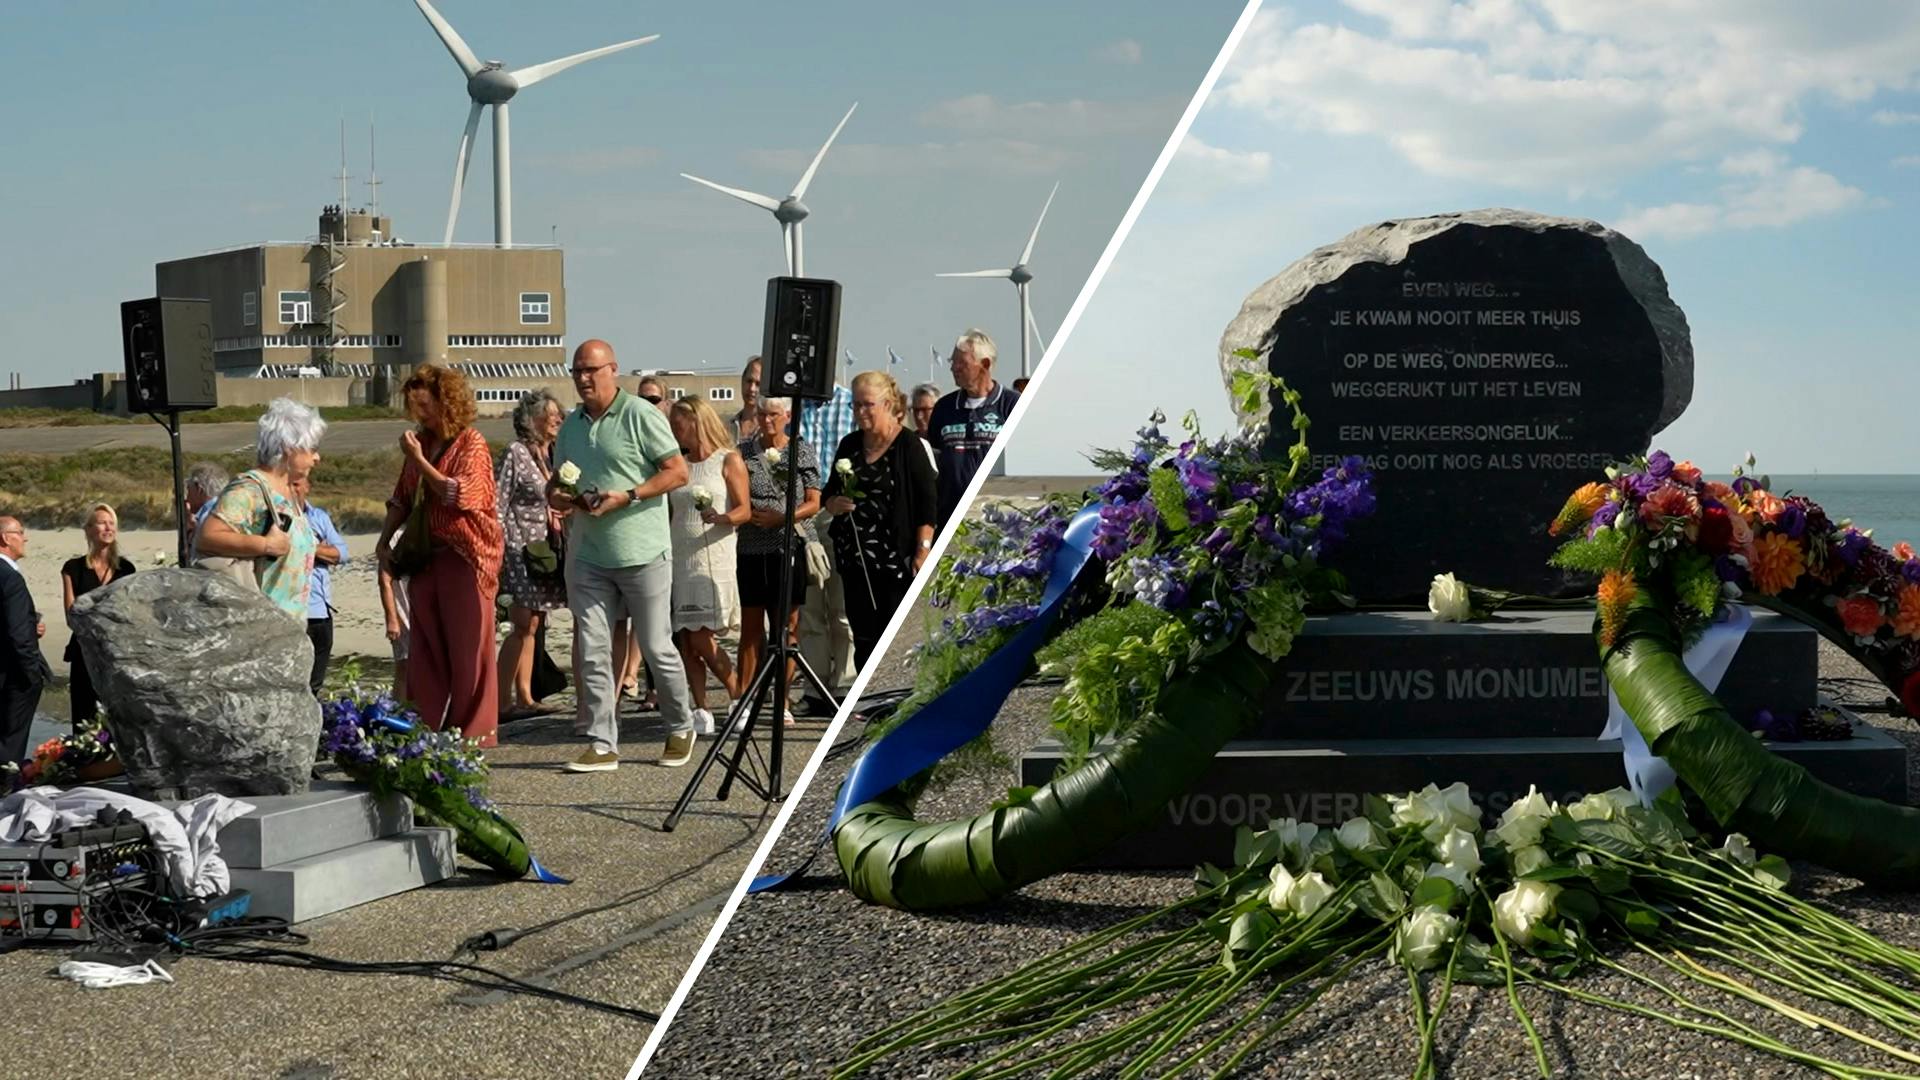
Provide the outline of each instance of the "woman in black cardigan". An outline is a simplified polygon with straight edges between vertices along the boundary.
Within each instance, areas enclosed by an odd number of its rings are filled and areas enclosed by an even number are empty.
[[[856,668],[863,667],[932,547],[937,511],[937,476],[921,442],[904,425],[906,400],[892,377],[881,370],[859,374],[852,383],[855,430],[837,446],[821,507],[835,518],[828,531],[834,545],[836,571],[842,578],[847,614],[854,640]]]

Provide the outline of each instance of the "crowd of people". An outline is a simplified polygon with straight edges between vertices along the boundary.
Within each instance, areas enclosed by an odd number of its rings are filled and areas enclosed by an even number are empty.
[[[587,745],[564,769],[587,773],[618,768],[620,698],[644,693],[668,728],[659,764],[676,767],[690,761],[699,736],[719,729],[710,691],[716,682],[734,708],[782,633],[820,683],[799,711],[817,710],[849,687],[873,650],[1019,397],[993,378],[994,341],[972,329],[958,338],[949,361],[957,391],[924,384],[904,391],[886,371],[864,371],[820,401],[795,400],[763,394],[761,359],[751,357],[741,375],[740,411],[723,418],[704,397],[670,398],[654,377],[624,390],[613,347],[595,339],[576,348],[570,372],[579,403],[570,408],[543,389],[524,395],[513,412],[514,440],[497,459],[476,426],[476,396],[457,368],[423,365],[402,386],[407,416],[418,426],[400,436],[402,461],[374,553],[397,696],[411,702],[430,726],[455,728],[484,747],[496,744],[500,722],[548,712],[540,683],[556,674],[544,644],[549,614],[565,607],[573,618],[574,731]],[[258,421],[255,467],[231,478],[215,463],[196,464],[187,478],[184,512],[192,522],[191,563],[257,591],[306,627],[315,648],[310,687],[321,693],[333,649],[333,575],[351,556],[346,539],[309,495],[327,424],[313,408],[285,398],[270,403]],[[47,628],[19,570],[29,537],[17,518],[0,519],[0,755],[23,759],[33,710],[52,675],[39,647]],[[118,551],[115,509],[99,503],[83,521],[88,551],[62,566],[62,602],[69,612],[77,599],[136,570]],[[100,705],[76,642],[66,646],[74,722],[91,719]],[[795,709],[776,701],[778,723],[795,724]],[[775,628],[785,583],[789,618]],[[788,480],[798,493],[788,516]]]

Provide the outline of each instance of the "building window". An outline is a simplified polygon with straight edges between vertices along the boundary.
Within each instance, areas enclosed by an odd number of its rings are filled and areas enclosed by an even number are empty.
[[[726,386],[709,387],[708,394],[711,401],[732,401],[735,397],[734,387]]]
[[[279,295],[279,320],[282,325],[296,326],[310,323],[312,311],[310,293],[305,291],[280,291]]]
[[[483,388],[474,390],[475,402],[486,403],[516,403],[530,391],[522,389],[499,389]]]
[[[549,293],[520,293],[520,321],[524,324],[547,324],[551,322],[551,306]]]
[[[245,291],[242,297],[242,325],[249,327],[255,326],[257,322],[257,291]]]

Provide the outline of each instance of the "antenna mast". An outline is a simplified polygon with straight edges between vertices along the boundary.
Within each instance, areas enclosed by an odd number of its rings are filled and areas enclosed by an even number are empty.
[[[381,182],[377,175],[377,163],[375,155],[375,128],[372,114],[370,114],[369,123],[369,139],[370,167],[369,179],[366,183],[370,190],[370,212],[373,217],[378,218],[379,214],[379,205],[378,188]]]

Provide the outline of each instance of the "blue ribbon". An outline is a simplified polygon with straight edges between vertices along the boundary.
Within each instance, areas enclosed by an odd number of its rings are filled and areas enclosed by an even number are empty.
[[[1096,504],[1082,509],[1071,521],[1053,558],[1038,613],[1018,634],[928,704],[870,746],[843,781],[824,832],[801,866],[787,874],[757,876],[748,890],[755,893],[775,888],[803,873],[840,822],[852,810],[922,772],[987,730],[1008,696],[1029,670],[1034,656],[1047,641],[1049,628],[1066,600],[1071,585],[1091,557],[1091,545],[1100,507]]]
[[[548,870],[529,854],[529,871],[537,882],[551,884],[568,885],[572,883],[571,879],[564,878]]]

